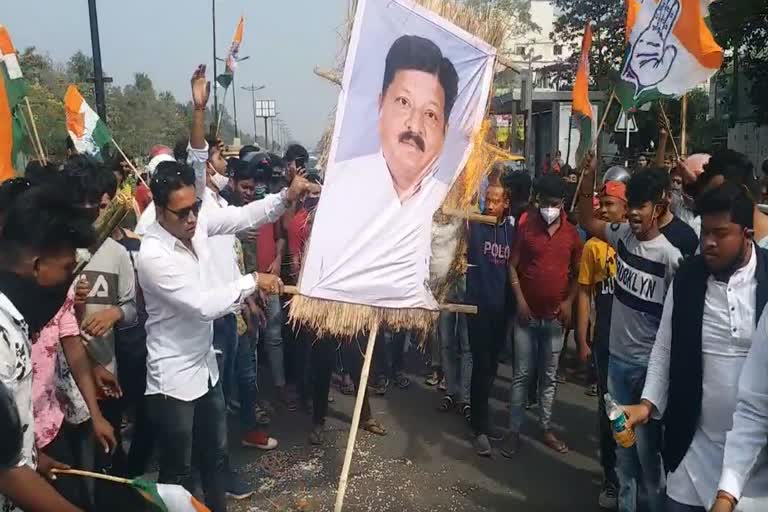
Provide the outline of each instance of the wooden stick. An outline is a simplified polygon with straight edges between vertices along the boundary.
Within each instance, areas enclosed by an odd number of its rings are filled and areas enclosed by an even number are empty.
[[[455,208],[444,207],[440,210],[445,216],[455,217],[477,222],[494,225],[497,224],[497,218],[493,216],[485,215]]]
[[[112,137],[111,141],[115,147],[127,162],[139,181],[144,184],[148,189],[149,187],[148,185],[141,176],[139,172],[131,161],[126,155],[114,139]]]
[[[43,165],[47,165],[47,160],[45,156],[45,152],[40,140],[35,120],[28,97],[25,96],[24,100],[29,114],[34,136],[36,141],[39,148],[41,159]]]
[[[367,387],[368,377],[378,331],[378,324],[374,323],[371,327],[362,370],[357,390],[357,394],[353,416],[344,459],[342,471],[340,476],[339,483],[335,505],[334,512],[342,512],[354,447],[358,431],[362,407]]]
[[[603,115],[599,124],[594,138],[593,139],[593,147],[596,148],[598,139],[607,118],[610,108],[615,97],[615,93],[612,88],[611,94],[605,108]]]
[[[687,94],[682,96],[681,103],[681,131],[680,152],[680,156],[684,159],[687,155],[687,106],[688,108]]]
[[[660,99],[659,105],[667,130],[669,134],[669,139],[672,141],[673,149],[677,158],[680,159],[680,153],[679,153],[671,127],[671,124],[667,115],[665,111],[664,106]]]
[[[132,485],[132,480],[128,479],[104,474],[81,470],[73,469],[57,469],[55,468],[50,471],[56,474],[87,477],[109,481],[122,484]]]
[[[439,304],[439,310],[452,313],[477,314],[478,310],[477,306],[464,304],[451,303]],[[283,289],[283,293],[287,295],[299,295],[299,291],[297,286],[287,285]]]
[[[30,128],[30,123],[27,119],[25,114],[24,114],[23,110],[19,110],[20,117],[24,125],[25,131],[28,137],[36,157],[36,158],[42,162],[42,156],[34,138],[32,132]]]

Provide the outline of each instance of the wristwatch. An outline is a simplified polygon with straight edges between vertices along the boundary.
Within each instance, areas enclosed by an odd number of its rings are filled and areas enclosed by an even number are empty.
[[[730,494],[724,491],[720,490],[719,490],[716,495],[716,500],[721,499],[726,501],[735,509],[736,505],[737,507],[738,500]]]

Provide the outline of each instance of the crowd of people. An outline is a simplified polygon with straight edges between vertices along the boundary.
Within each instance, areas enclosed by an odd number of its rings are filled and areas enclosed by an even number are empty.
[[[360,380],[367,337],[343,341],[286,324],[284,285],[297,283],[323,178],[309,169],[307,149],[292,144],[279,159],[255,146],[243,146],[236,157],[225,158],[221,142],[204,136],[208,86],[203,65],[192,75],[193,118],[189,140],[174,148],[158,145],[151,149],[145,175],[135,189],[135,210],[98,245],[94,227],[107,215],[129,172],[121,158],[111,166],[72,151],[62,163],[30,163],[24,176],[0,184],[0,402],[18,412],[19,447],[5,435],[0,466],[0,511],[141,510],[141,496],[107,482],[55,476],[55,470],[72,467],[131,478],[144,475],[156,458],[161,483],[179,484],[194,493],[197,470],[206,505],[215,512],[227,510],[227,497],[241,499],[255,492],[230,463],[229,429],[237,430],[242,448],[276,450],[280,441],[266,432],[275,409],[257,385],[258,354],[265,355],[275,399],[285,411],[311,410],[308,442],[322,446],[334,372],[344,393],[353,394]],[[431,367],[426,383],[443,391],[438,410],[458,412],[467,424],[477,455],[491,456],[495,440],[502,456],[514,459],[521,450],[521,432],[527,409],[536,404],[542,443],[558,454],[568,453],[567,440],[551,426],[563,352],[570,335],[575,339],[579,358],[592,375],[598,404],[595,425],[604,480],[598,505],[623,512],[759,511],[768,506],[768,465],[764,454],[768,431],[768,320],[761,314],[768,299],[768,218],[756,206],[762,187],[745,155],[725,150],[709,155],[695,155],[668,168],[644,164],[632,173],[607,175],[600,182],[593,167],[574,171],[557,156],[534,182],[528,172],[493,170],[480,198],[486,221],[469,221],[465,232],[467,274],[453,284],[447,299],[478,306],[477,315],[442,312],[430,341]],[[386,394],[389,386],[409,387],[403,356],[410,334],[385,329],[377,346],[370,392]],[[506,429],[492,423],[489,404],[502,352],[511,347],[513,373]],[[623,407],[636,441],[631,447],[617,446],[605,409],[609,396]],[[388,432],[372,413],[366,390],[360,427],[377,436]]]

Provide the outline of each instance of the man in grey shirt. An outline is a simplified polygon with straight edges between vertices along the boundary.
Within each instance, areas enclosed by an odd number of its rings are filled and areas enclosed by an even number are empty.
[[[665,296],[682,257],[681,252],[659,231],[659,218],[663,210],[665,183],[658,174],[648,171],[641,171],[632,176],[627,185],[628,224],[608,224],[593,217],[591,204],[594,176],[593,172],[586,172],[579,195],[579,222],[590,234],[605,241],[615,248],[617,257],[617,271],[610,330],[610,355],[608,373],[608,387],[615,400],[623,404],[637,403],[641,397],[649,359],[661,318]],[[661,444],[661,424],[655,420],[635,428],[636,444],[629,448],[617,447],[617,471],[620,483],[619,510],[633,512],[637,509],[639,486],[643,484],[651,512],[663,512],[665,504],[664,477],[660,452]]]

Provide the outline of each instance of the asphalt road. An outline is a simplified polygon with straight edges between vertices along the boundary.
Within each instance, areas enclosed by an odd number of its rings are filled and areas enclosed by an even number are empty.
[[[554,427],[571,448],[569,454],[559,455],[539,442],[535,408],[528,411],[521,450],[515,459],[506,459],[498,453],[498,442],[491,458],[479,458],[472,449],[467,425],[458,414],[438,411],[440,392],[423,384],[424,362],[420,353],[412,353],[407,357],[412,384],[406,391],[391,387],[386,397],[371,397],[374,416],[388,428],[388,436],[380,437],[362,431],[358,437],[345,504],[346,511],[524,511],[529,512],[598,511],[600,469],[597,458],[596,415],[596,398],[585,396],[583,386],[571,382],[580,380],[581,375],[569,374],[569,382],[558,387],[553,417]],[[240,447],[231,449],[233,465],[259,490],[252,498],[232,504],[232,510],[247,512],[333,510],[354,400],[333,389],[327,425],[326,444],[320,448],[310,446],[307,440],[312,418],[305,412],[289,412],[278,409],[268,431],[281,442],[277,451],[266,453]],[[502,363],[492,398],[493,422],[497,427],[506,428],[512,367]],[[268,477],[259,476],[263,470],[270,472]],[[231,447],[239,446],[233,436]]]

